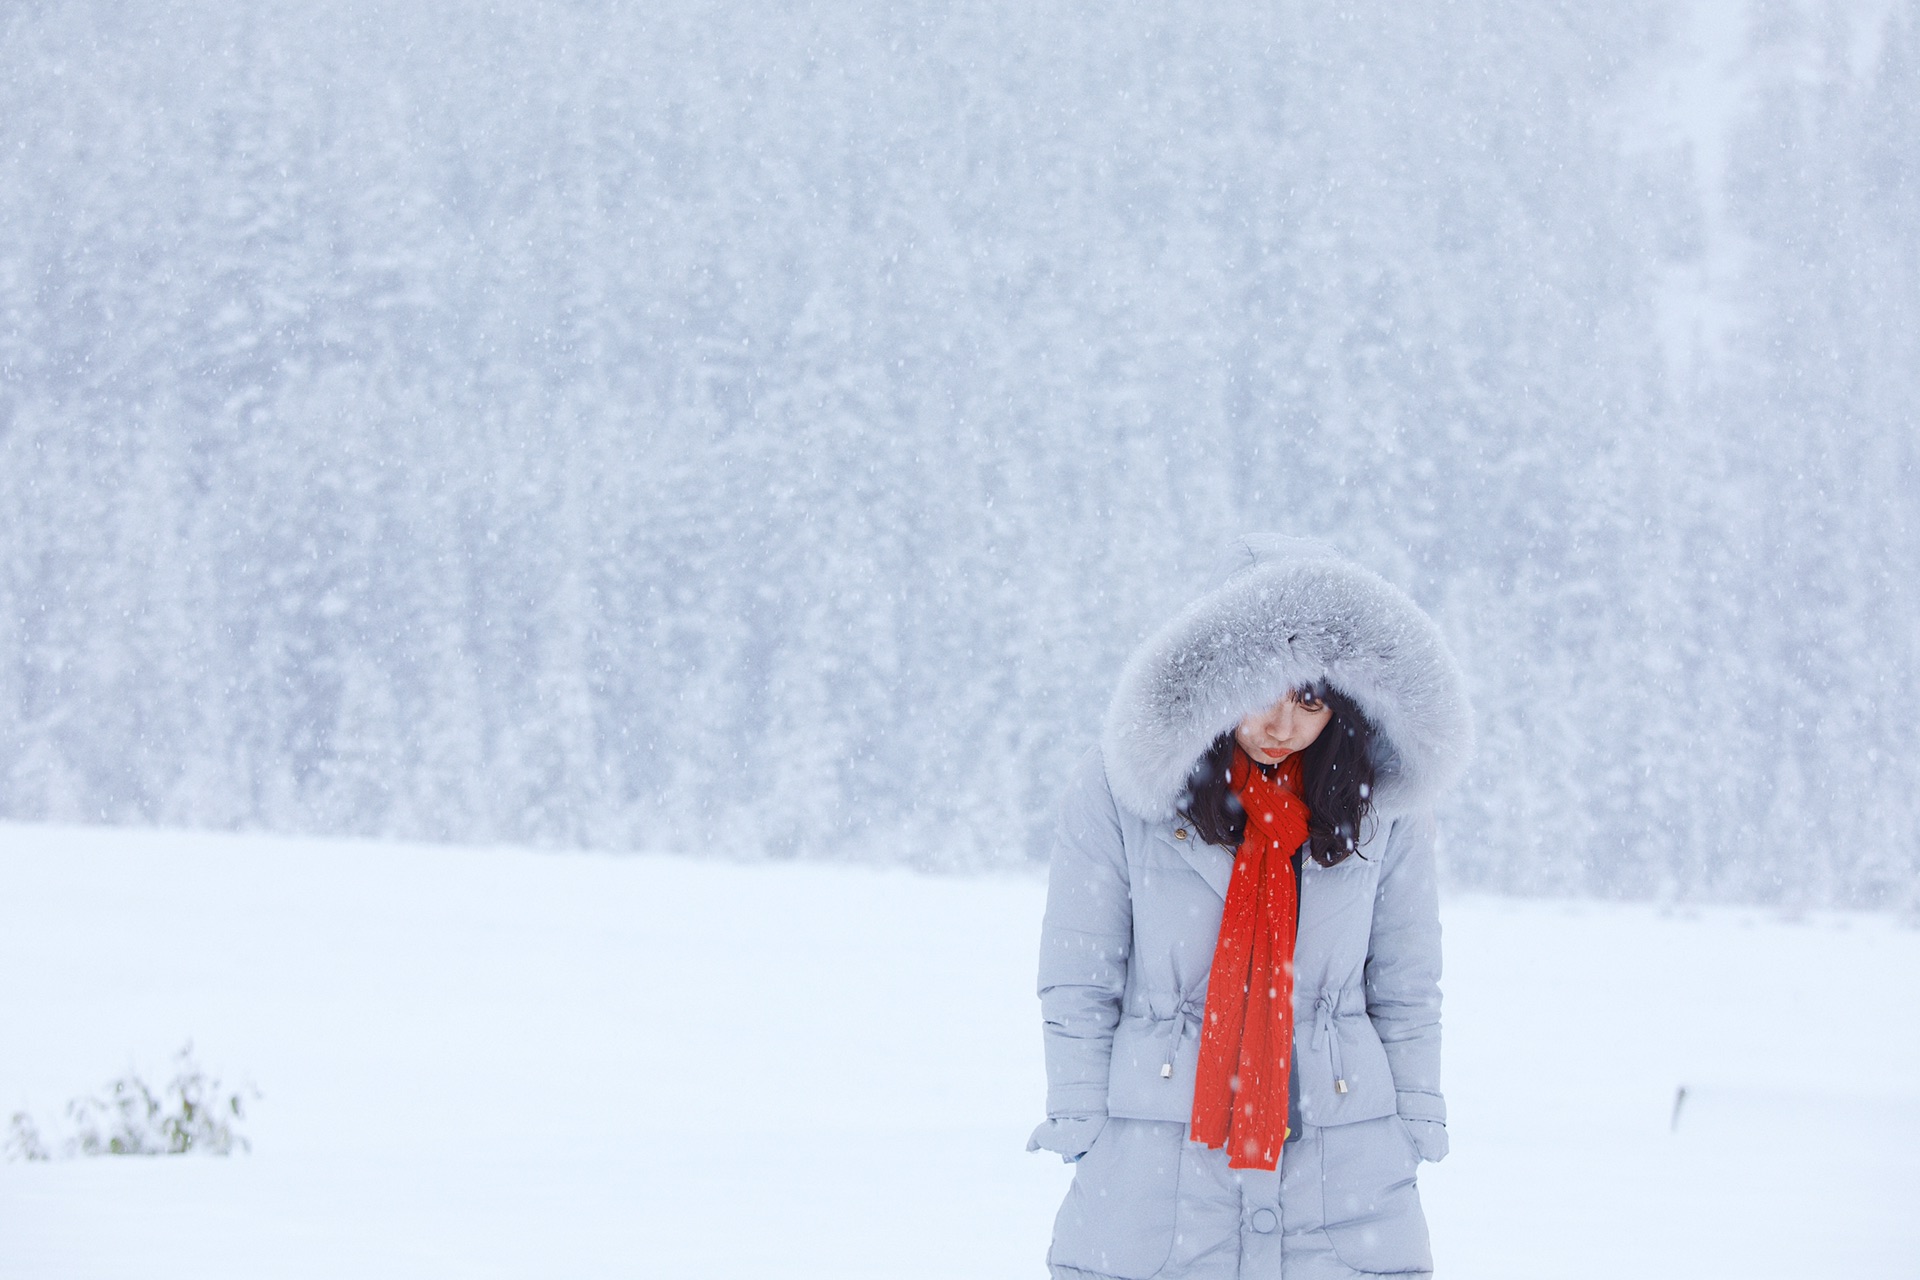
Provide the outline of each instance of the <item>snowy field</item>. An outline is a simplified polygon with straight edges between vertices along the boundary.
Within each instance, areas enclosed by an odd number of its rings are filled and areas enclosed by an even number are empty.
[[[110,1277],[966,1277],[1036,1276],[1067,1167],[1021,1149],[1043,1099],[1032,967],[1044,886],[1037,877],[942,879],[876,869],[0,825],[0,1118],[24,1107],[53,1130],[65,1101],[135,1066],[153,1079],[188,1036],[208,1071],[259,1086],[250,1156],[0,1163],[0,1274],[11,1279]],[[1421,1175],[1442,1275],[1468,1279],[1920,1276],[1920,932],[1883,919],[1458,899],[1447,902],[1448,1075],[1454,1155]],[[1674,1131],[1674,1092],[1690,1091]]]

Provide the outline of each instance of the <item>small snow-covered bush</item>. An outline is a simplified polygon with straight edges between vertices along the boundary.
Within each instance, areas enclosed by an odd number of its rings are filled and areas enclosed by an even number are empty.
[[[173,1079],[158,1093],[134,1071],[110,1083],[102,1095],[77,1098],[68,1104],[67,1115],[74,1129],[62,1146],[66,1156],[185,1154],[195,1152],[218,1156],[251,1149],[236,1127],[245,1119],[245,1102],[259,1096],[255,1089],[225,1089],[219,1080],[209,1078],[193,1060],[190,1042],[176,1055]],[[49,1149],[29,1114],[14,1114],[7,1142],[8,1159],[33,1161],[50,1159]]]
[[[51,1158],[36,1127],[27,1113],[18,1111],[12,1117],[5,1148],[8,1160],[43,1161]]]

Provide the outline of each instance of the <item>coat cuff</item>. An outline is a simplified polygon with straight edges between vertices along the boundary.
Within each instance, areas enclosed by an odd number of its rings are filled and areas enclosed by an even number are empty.
[[[1396,1109],[1401,1116],[1409,1120],[1425,1120],[1444,1125],[1446,1121],[1446,1108],[1442,1095],[1428,1091],[1402,1089],[1396,1093]]]
[[[1034,1130],[1025,1149],[1030,1152],[1044,1150],[1055,1152],[1068,1162],[1076,1160],[1090,1148],[1108,1119],[1104,1114],[1051,1117]]]

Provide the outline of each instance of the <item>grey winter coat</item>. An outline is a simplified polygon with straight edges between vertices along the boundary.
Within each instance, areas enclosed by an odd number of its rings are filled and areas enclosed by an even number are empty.
[[[1143,645],[1124,670],[1097,748],[1082,761],[1067,790],[1052,865],[1039,972],[1048,1077],[1047,1118],[1028,1145],[1079,1161],[1047,1258],[1056,1278],[1282,1277],[1294,1280],[1432,1271],[1415,1183],[1417,1162],[1446,1154],[1445,1111],[1439,1080],[1440,945],[1430,803],[1466,762],[1472,732],[1462,682],[1433,623],[1401,592],[1315,543],[1256,537],[1237,546],[1235,572]],[[1303,857],[1295,967],[1294,1130],[1277,1172],[1227,1170],[1224,1153],[1186,1140],[1208,975],[1235,853],[1204,842],[1177,812],[1191,768],[1221,732],[1305,682],[1324,679],[1356,700],[1376,730],[1374,811],[1357,853],[1329,869]]]

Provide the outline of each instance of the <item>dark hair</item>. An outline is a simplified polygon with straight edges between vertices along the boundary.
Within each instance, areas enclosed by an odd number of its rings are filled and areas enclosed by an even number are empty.
[[[1374,730],[1356,704],[1342,693],[1321,683],[1297,688],[1294,695],[1322,701],[1334,712],[1316,740],[1301,753],[1304,800],[1309,810],[1309,853],[1321,866],[1331,867],[1357,851],[1362,825],[1370,814],[1375,775],[1371,746]],[[1191,772],[1181,812],[1207,842],[1235,848],[1244,834],[1245,816],[1228,783],[1234,743],[1232,729],[1216,738]]]

